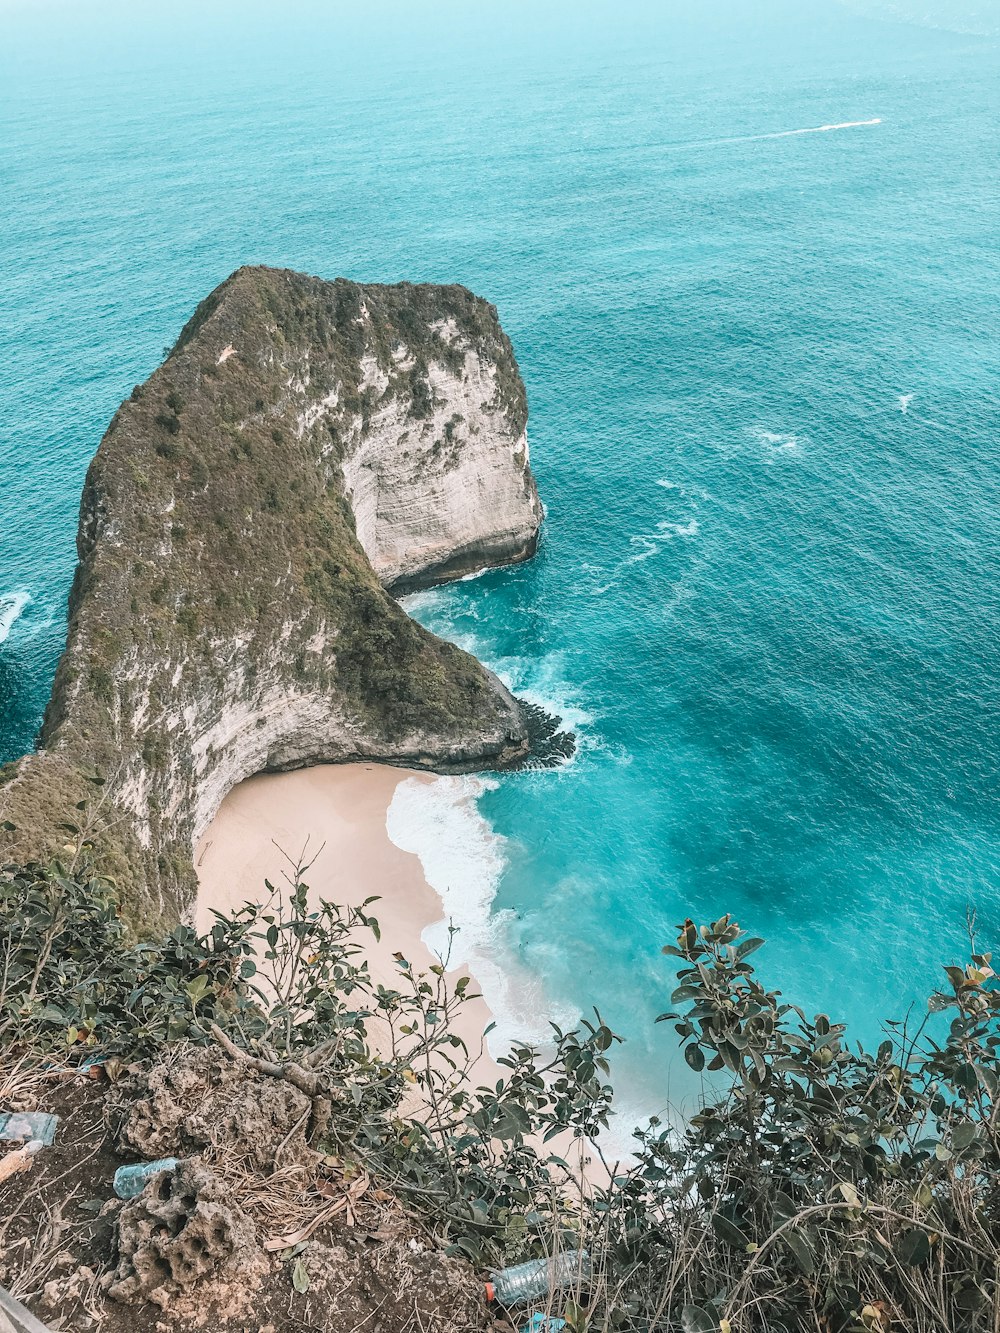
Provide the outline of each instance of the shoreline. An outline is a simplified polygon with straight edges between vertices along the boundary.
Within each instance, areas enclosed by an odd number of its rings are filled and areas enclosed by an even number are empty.
[[[386,823],[397,788],[404,783],[427,786],[452,780],[423,772],[374,763],[354,762],[252,776],[231,790],[193,852],[199,887],[194,909],[194,925],[201,934],[212,928],[212,909],[228,913],[265,896],[265,878],[277,887],[286,884],[292,861],[312,862],[304,878],[312,894],[344,907],[360,905],[367,897],[379,896],[368,910],[379,922],[381,941],[363,930],[357,937],[375,983],[397,989],[400,974],[393,954],[401,953],[416,973],[426,972],[441,961],[425,940],[425,931],[445,939],[445,904],[427,878],[416,851],[402,849],[391,838]],[[495,1018],[485,998],[479,993],[460,1007],[453,1027],[469,1049],[473,1081],[495,1083],[503,1074],[491,1055],[483,1033]],[[463,976],[470,976],[473,991],[481,991],[480,979],[461,963],[445,970],[450,992]],[[372,1039],[379,1044],[378,1019],[370,1023]]]
[[[470,996],[452,1019],[452,1030],[467,1045],[469,1085],[493,1087],[510,1072],[496,1063],[526,1027],[547,1028],[548,1004],[540,1011],[541,985],[522,975],[516,964],[492,952],[487,918],[495,882],[466,897],[465,877],[476,870],[488,832],[474,805],[476,778],[456,778],[362,761],[253,776],[231,790],[193,852],[199,883],[193,923],[200,934],[211,929],[213,908],[228,913],[265,896],[264,880],[287,885],[288,857],[313,862],[304,878],[313,899],[321,897],[341,906],[356,906],[372,895],[380,899],[368,909],[378,920],[382,939],[362,930],[355,937],[375,983],[401,990],[395,954],[401,953],[418,975],[443,962],[437,949],[446,943],[449,918],[462,923],[455,940],[457,961],[444,972],[449,995],[463,977],[470,977]],[[567,1172],[574,1189],[588,1189],[608,1178],[589,1143],[560,1135],[548,1146],[576,1164]],[[371,1044],[385,1055],[391,1043],[389,1022],[374,1015],[367,1023]],[[415,1089],[407,1111],[422,1119],[428,1107]],[[456,853],[449,840],[463,835],[476,838],[475,844]],[[498,875],[504,861],[497,851],[493,869]],[[485,1031],[492,1026],[492,1050]]]

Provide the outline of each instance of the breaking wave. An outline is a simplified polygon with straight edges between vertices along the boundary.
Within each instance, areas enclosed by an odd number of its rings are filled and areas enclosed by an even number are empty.
[[[418,857],[426,880],[441,898],[443,917],[423,931],[422,940],[450,968],[469,967],[497,1024],[490,1036],[491,1055],[502,1055],[516,1039],[544,1044],[550,1037],[549,1019],[562,1023],[575,1021],[576,1015],[554,1011],[540,978],[527,973],[515,958],[508,941],[509,912],[493,913],[494,902],[506,864],[505,840],[496,833],[477,807],[477,799],[496,785],[495,780],[471,777],[438,777],[432,781],[410,778],[398,784],[387,812],[385,829],[395,846]]]
[[[5,642],[25,608],[31,600],[30,595],[23,590],[8,594],[0,595],[0,644]]]

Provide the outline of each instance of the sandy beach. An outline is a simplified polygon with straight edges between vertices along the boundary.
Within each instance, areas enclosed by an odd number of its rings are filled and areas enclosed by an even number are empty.
[[[386,813],[399,782],[413,778],[429,784],[439,780],[428,774],[376,764],[323,765],[287,773],[255,776],[231,790],[195,851],[200,886],[195,911],[195,926],[202,932],[211,928],[213,909],[228,912],[265,897],[265,878],[276,886],[286,884],[291,860],[313,861],[305,878],[313,895],[347,907],[376,894],[382,899],[367,910],[380,921],[381,943],[366,931],[358,935],[375,980],[398,988],[399,970],[393,955],[400,952],[420,973],[439,961],[421,939],[422,931],[444,918],[441,900],[424,876],[418,856],[395,846],[386,832]],[[474,1080],[494,1082],[501,1073],[484,1049],[483,1032],[493,1018],[484,998],[470,999],[459,1012],[455,1028],[476,1058]],[[447,973],[451,988],[468,971],[463,966]]]

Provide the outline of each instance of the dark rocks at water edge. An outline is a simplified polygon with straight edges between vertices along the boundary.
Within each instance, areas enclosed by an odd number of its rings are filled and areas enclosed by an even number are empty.
[[[562,718],[548,713],[544,708],[520,699],[519,704],[526,728],[528,744],[526,754],[515,762],[514,767],[523,768],[553,768],[569,760],[575,753],[577,746],[576,736],[572,731],[560,730]]]

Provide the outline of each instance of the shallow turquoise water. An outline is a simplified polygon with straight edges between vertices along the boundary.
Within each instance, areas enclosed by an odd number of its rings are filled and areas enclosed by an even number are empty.
[[[938,961],[962,951],[967,906],[976,907],[984,943],[998,932],[1000,710],[1000,551],[997,122],[1000,111],[1000,15],[995,5],[900,4],[654,5],[430,5],[287,7],[280,21],[246,6],[156,9],[5,6],[0,68],[0,381],[0,596],[31,595],[0,649],[0,759],[32,744],[61,647],[79,493],[86,464],[119,400],[154,368],[198,299],[241,262],[266,262],[359,279],[459,280],[496,300],[529,387],[533,460],[549,517],[539,559],[423,598],[422,618],[474,647],[518,686],[579,722],[581,753],[564,771],[504,779],[480,807],[508,844],[497,906],[509,910],[509,944],[559,1003],[600,1006],[631,1039],[624,1066],[659,1097],[673,1086],[671,1034],[650,1026],[670,987],[660,948],[681,918],[730,912],[770,942],[760,966],[792,999],[851,1018],[866,1037],[933,985]],[[780,132],[875,119],[881,123],[811,134]]]

